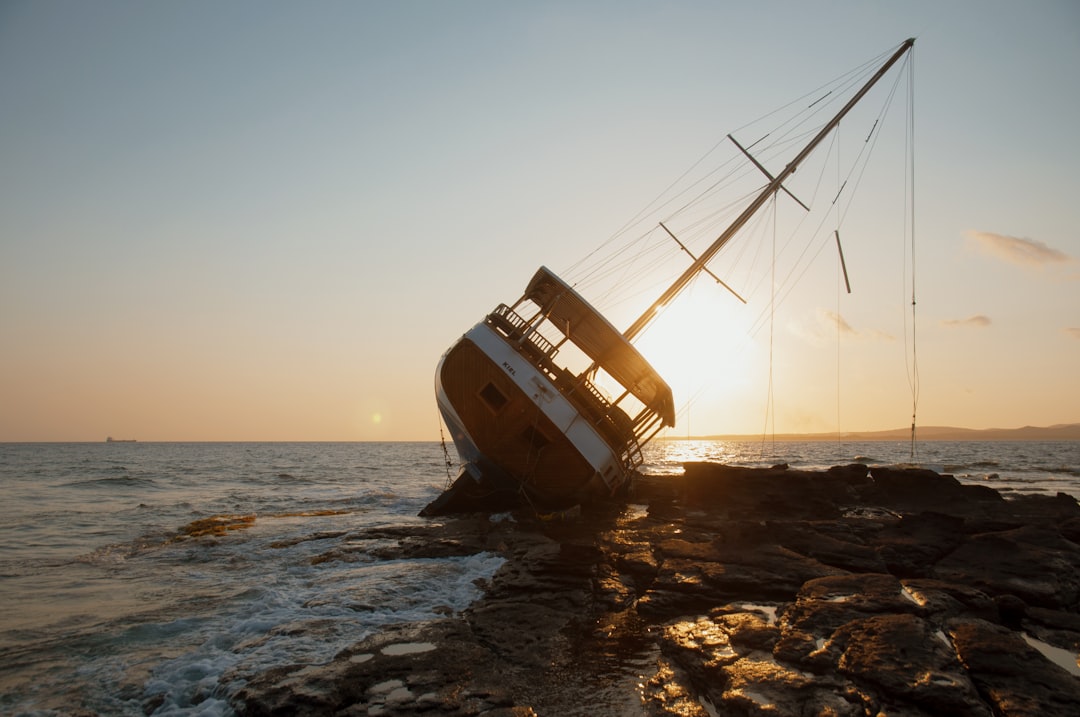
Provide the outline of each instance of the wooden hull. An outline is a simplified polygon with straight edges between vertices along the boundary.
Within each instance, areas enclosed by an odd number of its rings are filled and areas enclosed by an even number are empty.
[[[481,323],[447,351],[436,370],[436,393],[439,407],[466,470],[479,482],[497,490],[522,493],[525,501],[541,509],[559,509],[614,493],[628,478],[618,451],[606,443],[600,432],[561,395],[552,380],[492,329]]]
[[[515,305],[500,304],[441,357],[435,377],[437,403],[463,463],[462,474],[452,488],[422,514],[433,515],[447,504],[458,505],[457,495],[478,496],[481,503],[490,504],[487,496],[504,495],[543,511],[557,511],[612,496],[625,486],[642,460],[640,447],[664,425],[674,424],[674,408],[670,389],[622,334],[563,280],[541,266]],[[613,401],[596,382],[620,387],[621,394]]]

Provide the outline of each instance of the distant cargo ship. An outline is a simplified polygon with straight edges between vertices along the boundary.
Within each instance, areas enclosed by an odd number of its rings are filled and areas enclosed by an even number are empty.
[[[115,439],[110,436],[106,438],[106,443],[133,443],[137,441],[134,439]]]

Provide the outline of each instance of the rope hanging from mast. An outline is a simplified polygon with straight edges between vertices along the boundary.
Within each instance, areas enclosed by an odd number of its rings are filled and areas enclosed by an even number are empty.
[[[916,456],[916,427],[920,385],[917,355],[916,328],[915,235],[915,149],[914,112],[914,64],[912,60],[908,78],[908,116],[906,137],[907,141],[906,189],[909,212],[908,223],[905,242],[910,238],[911,284],[911,352],[908,376],[912,401],[912,413],[910,459],[914,463]],[[905,340],[908,333],[905,326]]]

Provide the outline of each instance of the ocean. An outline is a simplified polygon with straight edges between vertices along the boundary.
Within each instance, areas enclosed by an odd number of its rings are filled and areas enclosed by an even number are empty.
[[[0,444],[0,714],[59,715],[80,710],[111,715],[230,715],[229,697],[253,674],[277,665],[326,663],[339,651],[391,623],[421,621],[464,610],[480,593],[477,583],[492,576],[504,561],[496,553],[444,559],[390,560],[379,558],[382,539],[364,537],[359,530],[425,523],[416,513],[446,487],[448,465],[439,443],[136,443]],[[923,442],[913,460],[908,443],[671,441],[652,442],[647,448],[643,473],[676,474],[684,461],[707,460],[743,465],[789,464],[792,468],[818,468],[857,461],[872,465],[917,462],[1002,491],[1080,494],[1080,442]],[[330,544],[340,549],[344,538],[349,559],[319,561]]]

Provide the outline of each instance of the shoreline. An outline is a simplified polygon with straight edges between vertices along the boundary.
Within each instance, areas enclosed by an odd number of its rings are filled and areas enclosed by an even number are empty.
[[[431,621],[392,626],[344,650],[326,665],[292,665],[232,678],[242,686],[232,700],[239,714],[478,715],[592,714],[597,715],[823,714],[852,715],[898,714],[1017,715],[1080,713],[1080,678],[1047,657],[1080,653],[1080,504],[1067,494],[1010,496],[927,471],[850,465],[819,471],[741,468],[691,462],[682,476],[640,477],[627,503],[591,513],[574,522],[543,522],[529,515],[463,516],[412,526],[363,532],[387,541],[386,558],[467,555],[490,551],[507,558],[477,601],[462,613]],[[331,548],[320,560],[347,560],[344,550]]]

